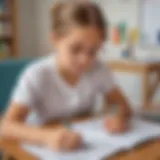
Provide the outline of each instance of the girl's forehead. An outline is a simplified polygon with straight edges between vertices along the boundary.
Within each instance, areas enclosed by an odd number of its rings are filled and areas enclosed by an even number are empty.
[[[98,28],[94,27],[75,27],[71,29],[69,33],[68,31],[68,41],[69,39],[74,41],[77,42],[81,42],[95,44],[101,44],[103,41],[101,34],[101,32]]]

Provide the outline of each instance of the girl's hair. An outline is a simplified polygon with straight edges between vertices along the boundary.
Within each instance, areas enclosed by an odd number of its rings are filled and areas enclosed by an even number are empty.
[[[83,26],[94,26],[98,28],[102,34],[102,38],[105,39],[106,37],[107,29],[108,27],[106,23],[102,13],[100,9],[96,4],[89,2],[78,2],[75,0],[72,1],[66,2],[57,2],[53,7],[51,10],[51,21],[52,29],[55,33],[59,35],[63,35],[69,29],[76,25]]]

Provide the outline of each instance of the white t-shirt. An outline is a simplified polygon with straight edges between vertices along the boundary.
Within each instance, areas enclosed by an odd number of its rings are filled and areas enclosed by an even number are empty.
[[[108,68],[102,62],[98,61],[96,62],[91,71],[84,74],[79,81],[76,86],[72,87],[60,76],[55,67],[56,59],[53,55],[48,57],[43,59],[41,59],[35,62],[25,69],[20,78],[14,90],[11,100],[19,104],[30,109],[31,113],[34,113],[34,119],[32,116],[34,123],[43,123],[47,121],[75,115],[80,114],[84,112],[89,112],[92,110],[93,104],[98,93],[106,93],[110,91],[115,85],[114,81],[110,72]]]

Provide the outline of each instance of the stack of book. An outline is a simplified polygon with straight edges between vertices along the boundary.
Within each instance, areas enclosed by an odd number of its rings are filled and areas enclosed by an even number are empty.
[[[11,0],[0,0],[0,59],[4,59],[8,57],[9,54],[10,56],[11,43],[12,35],[11,18],[9,1]]]

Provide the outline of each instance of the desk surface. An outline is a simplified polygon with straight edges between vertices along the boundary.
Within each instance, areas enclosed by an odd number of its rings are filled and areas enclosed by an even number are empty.
[[[142,77],[142,92],[143,100],[142,105],[143,109],[147,109],[152,107],[154,105],[153,102],[153,98],[160,82],[160,62],[145,62],[130,60],[111,60],[106,64],[108,64],[112,71],[118,72],[129,73],[140,74]],[[150,77],[151,73],[154,73],[155,77],[155,79],[154,84]]]
[[[159,152],[160,146],[160,139],[156,139],[158,140],[154,140],[141,145],[131,150],[126,152],[122,152],[115,155],[116,156],[111,157],[108,159],[106,160],[160,160],[160,150]],[[3,140],[1,137],[0,140],[0,149],[6,153],[7,153],[12,156],[17,160],[22,160],[22,158],[23,156],[23,160],[38,160],[38,158],[37,158],[23,150],[18,143],[17,143],[13,141]],[[48,124],[45,126],[43,127],[62,127],[58,124],[60,123],[55,123],[57,124]],[[78,121],[82,119],[81,117]],[[77,119],[76,120],[77,122]]]
[[[157,70],[159,70],[160,68],[160,62],[153,62],[147,63],[131,60],[112,60],[108,61],[108,64],[112,70],[125,72],[129,71],[127,72],[139,72],[141,73],[147,71],[151,72]]]

